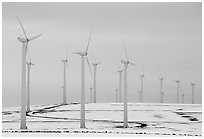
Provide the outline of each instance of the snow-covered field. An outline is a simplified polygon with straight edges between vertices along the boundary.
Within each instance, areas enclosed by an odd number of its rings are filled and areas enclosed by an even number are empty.
[[[190,105],[192,104],[169,104],[143,103],[128,103],[128,112],[129,128],[123,128],[123,103],[90,103],[86,104],[86,129],[80,129],[80,104],[76,104],[60,105],[61,104],[43,105],[37,105],[31,106],[31,112],[27,113],[27,124],[28,130],[22,133],[28,132],[37,134],[38,133],[63,133],[63,135],[82,134],[87,134],[92,135],[101,134],[110,136],[115,135],[119,136],[123,135],[146,136],[202,136],[202,105],[198,104]],[[23,132],[19,130],[20,124],[20,118],[19,107],[14,107],[10,108],[3,108],[2,113],[2,129],[3,135],[9,135],[13,133]]]

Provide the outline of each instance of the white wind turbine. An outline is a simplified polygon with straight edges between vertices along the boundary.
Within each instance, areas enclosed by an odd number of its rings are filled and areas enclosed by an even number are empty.
[[[64,69],[63,73],[64,71],[63,79],[63,104],[66,105],[67,104],[66,95],[66,87],[67,89],[66,85],[67,87],[66,82],[66,66],[68,69],[68,65],[67,62],[68,62],[67,57],[67,52],[66,55],[66,59],[64,59],[62,60],[64,68]]]
[[[176,90],[177,94],[177,103],[179,103],[179,94],[180,90],[178,89],[180,89],[180,85],[181,75],[180,75],[179,79],[173,81],[175,81],[177,85],[177,92]]]
[[[127,72],[128,64],[132,65],[136,65],[134,64],[129,62],[127,54],[126,48],[123,41],[122,42],[125,52],[126,58],[126,60],[121,60],[121,63],[124,64],[124,115],[123,119],[124,117],[123,122],[123,126],[124,128],[128,128],[128,114],[127,110],[128,112],[127,107]]]
[[[22,37],[18,37],[18,42],[19,40],[22,44],[22,80],[21,97],[21,120],[20,129],[27,129],[26,122],[26,56],[28,44],[30,41],[35,39],[40,36],[41,36],[41,34],[34,37],[28,38],[21,22],[19,18],[16,16],[17,19],[22,29],[25,36],[24,38]]]
[[[141,75],[139,75],[141,78],[141,90],[139,91],[140,95],[140,103],[143,103],[143,89],[144,75],[144,69],[143,72]]]
[[[90,88],[90,103],[92,103],[92,97],[93,99],[92,92],[93,88],[91,86]]]
[[[27,64],[27,112],[30,111],[30,74],[31,66],[35,65],[32,63],[31,64],[31,60],[30,62],[25,63]]]
[[[92,63],[92,64],[94,68],[94,89],[93,87],[94,93],[94,99],[93,103],[96,103],[96,78],[97,66],[101,63],[97,62],[96,61],[94,57],[93,55],[94,63]]]
[[[185,95],[183,93],[182,96],[182,104],[186,103],[184,102],[185,98],[184,100]]]
[[[163,80],[167,77],[162,76],[160,72],[160,79],[159,77],[160,83],[160,103],[163,103],[164,96],[163,87]]]
[[[87,47],[85,52],[83,51],[75,52],[72,54],[77,54],[81,56],[81,117],[80,124],[80,128],[86,128],[85,125],[85,66],[84,62],[85,62],[84,58],[85,56],[89,67],[90,73],[91,71],[91,69],[87,55],[88,55],[88,50],[90,42],[91,36],[91,31],[90,34]]]
[[[118,94],[119,92],[119,103],[121,103],[122,102],[121,97],[121,91],[122,77],[122,73],[123,71],[117,63],[118,68],[119,78],[119,87],[118,92],[119,90]]]
[[[115,91],[116,95],[116,104],[118,101],[118,89],[115,89],[116,93]]]
[[[192,87],[192,104],[194,104],[194,93],[195,85],[198,81],[198,80],[195,82],[193,82],[189,80]]]

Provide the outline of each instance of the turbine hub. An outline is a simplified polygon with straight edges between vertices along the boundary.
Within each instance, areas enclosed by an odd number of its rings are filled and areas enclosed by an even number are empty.
[[[22,42],[23,43],[27,43],[29,40],[25,38],[19,37],[18,36],[18,41]]]
[[[121,60],[121,63],[125,64],[129,64],[129,61]]]

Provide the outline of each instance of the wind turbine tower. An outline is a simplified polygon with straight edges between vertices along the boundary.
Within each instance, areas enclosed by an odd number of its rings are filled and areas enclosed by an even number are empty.
[[[160,81],[160,103],[163,103],[164,92],[163,91],[163,80],[166,78],[161,76],[159,79]]]
[[[93,87],[94,91],[94,101],[92,102],[96,103],[96,78],[97,66],[101,63],[97,63],[94,57],[93,56],[94,62],[93,64],[92,64],[94,68],[94,89]]]
[[[34,37],[28,38],[21,22],[19,18],[16,16],[17,19],[23,31],[25,37],[24,38],[22,37],[18,37],[18,42],[19,40],[22,44],[22,78],[21,82],[22,80],[21,95],[21,111],[20,122],[21,120],[20,125],[20,129],[27,129],[26,122],[26,56],[28,45],[28,44],[30,41],[35,39],[41,35],[38,35]]]
[[[27,64],[27,111],[30,111],[30,74],[31,66],[35,65],[34,64],[30,62],[25,63]]]
[[[174,80],[176,82],[177,86],[177,91],[176,89],[177,95],[177,103],[179,103],[179,98],[180,90],[180,86],[181,74],[179,78],[180,79]]]
[[[143,85],[144,77],[144,73],[138,76],[142,77],[141,78],[141,90],[139,91],[140,93],[140,103],[143,103]]]
[[[190,83],[191,81],[192,91],[192,104],[194,104],[194,92],[195,86],[198,81],[194,82],[194,84],[191,80]]]
[[[119,71],[118,69],[119,77],[119,87],[118,91],[119,95],[119,103],[123,102],[122,101],[121,96],[121,89],[122,79],[122,75],[123,69],[122,71],[119,65],[118,64]]]
[[[66,95],[66,71],[67,61],[68,63],[67,56],[65,60],[64,58],[62,61],[64,66],[64,70],[63,73],[64,71],[63,80],[63,105],[66,105],[67,104]]]
[[[90,103],[92,103],[92,97],[93,99],[92,95],[92,92],[93,88],[91,86],[90,89]]]
[[[116,104],[118,101],[118,89],[114,90],[116,91]]]
[[[84,62],[85,64],[85,58],[84,60],[85,56],[89,67],[90,73],[91,71],[91,70],[88,58],[87,55],[88,57],[88,50],[90,42],[91,36],[91,31],[90,34],[87,47],[85,52],[83,51],[75,52],[72,54],[77,54],[81,56],[81,117],[80,124],[80,128],[86,128],[85,123],[85,66]]]
[[[177,103],[179,103],[179,90],[180,84],[180,80],[175,80],[175,81],[177,85]]]
[[[182,94],[182,104],[184,104],[184,94]]]
[[[127,72],[128,64],[132,65],[136,65],[134,64],[129,62],[127,54],[126,48],[123,41],[122,41],[124,48],[126,56],[126,60],[121,60],[121,63],[124,64],[124,113],[123,126],[124,128],[128,128],[128,117],[127,102]]]

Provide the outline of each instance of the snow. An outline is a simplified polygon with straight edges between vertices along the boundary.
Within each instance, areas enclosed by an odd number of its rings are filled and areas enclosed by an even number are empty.
[[[198,104],[168,104],[146,103],[128,103],[128,122],[129,128],[123,128],[123,103],[86,103],[86,129],[80,129],[80,104],[76,104],[60,105],[61,104],[41,105],[37,105],[31,106],[31,112],[28,113],[27,119],[27,123],[28,131],[36,132],[41,130],[42,132],[56,130],[61,133],[78,134],[104,134],[113,135],[117,134],[124,135],[162,136],[202,136],[202,106]],[[19,107],[14,107],[10,108],[3,108],[2,115],[2,126],[3,134],[8,134],[14,131],[20,132],[19,128],[20,124],[20,118]]]

